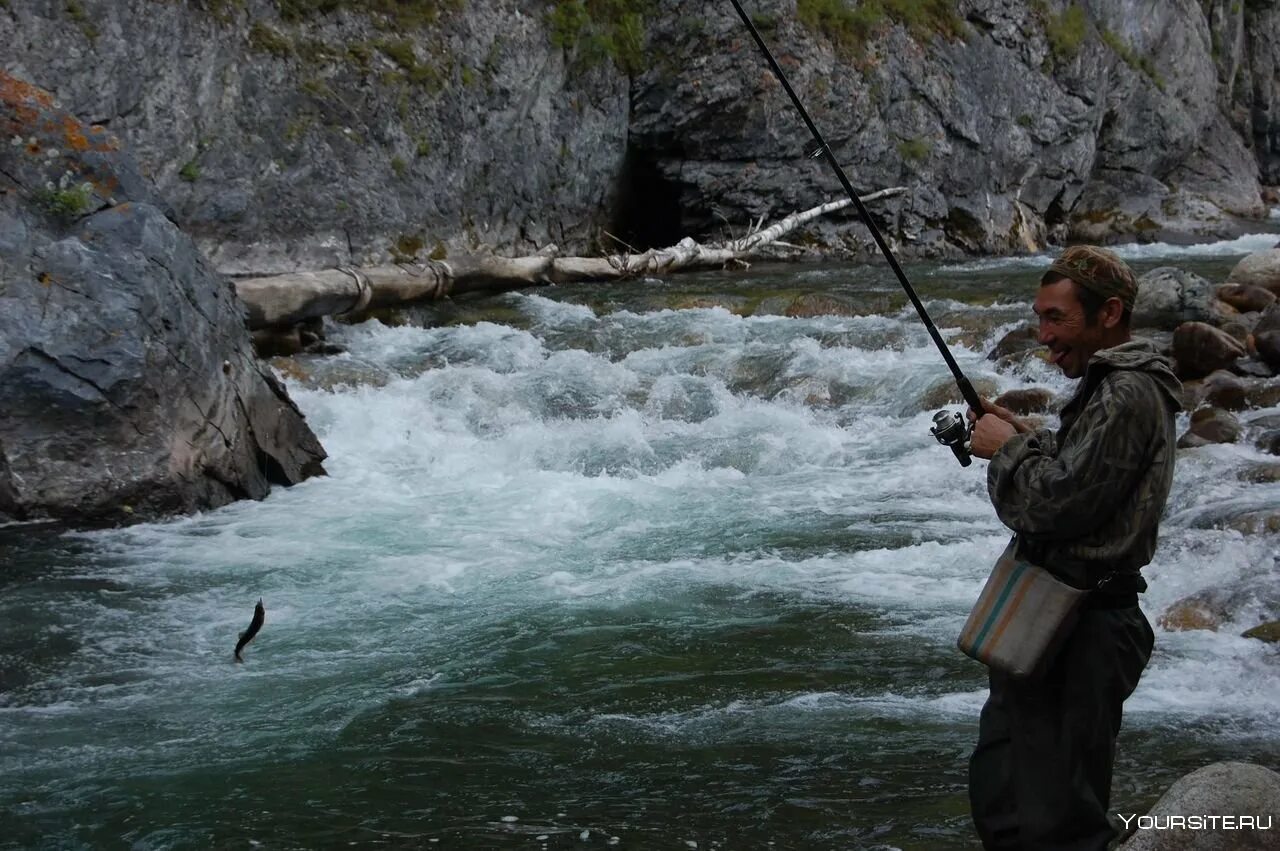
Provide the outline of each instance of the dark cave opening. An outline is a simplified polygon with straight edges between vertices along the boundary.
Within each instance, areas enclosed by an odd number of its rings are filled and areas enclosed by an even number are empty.
[[[680,188],[662,172],[656,157],[629,147],[622,170],[612,221],[612,233],[636,249],[660,248],[673,245],[685,236],[682,225],[683,219]]]

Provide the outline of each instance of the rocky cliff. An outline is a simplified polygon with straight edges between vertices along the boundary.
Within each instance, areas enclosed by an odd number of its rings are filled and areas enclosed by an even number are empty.
[[[213,507],[244,497],[262,498],[273,484],[292,484],[320,471],[324,452],[282,386],[253,355],[240,304],[229,284],[170,219],[169,212],[115,135],[101,126],[88,126],[54,105],[51,95],[0,72],[0,257],[0,521],[54,519],[77,523],[118,523]]]
[[[0,0],[4,69],[53,91],[68,110],[127,139],[183,225],[225,272],[256,273],[491,247],[524,253],[551,242],[576,251],[592,247],[606,230],[649,245],[687,234],[705,238],[753,218],[810,206],[839,193],[823,162],[806,158],[814,147],[725,0],[406,0]],[[1280,182],[1280,10],[1272,0],[753,0],[746,4],[859,188],[906,183],[913,192],[881,213],[899,246],[920,253],[1009,252],[1067,239],[1182,239],[1234,233],[1244,218],[1261,216],[1260,183]],[[816,241],[861,251],[866,234],[846,217],[810,230]]]

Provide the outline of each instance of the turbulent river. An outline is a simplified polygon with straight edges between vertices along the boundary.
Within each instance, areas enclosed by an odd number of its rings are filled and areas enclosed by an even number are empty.
[[[346,354],[296,360],[289,387],[330,454],[327,477],[193,518],[75,535],[14,526],[0,532],[0,843],[24,847],[323,847],[353,845],[564,848],[975,848],[965,793],[966,764],[985,690],[984,670],[954,649],[955,635],[1006,535],[986,498],[983,461],[963,470],[927,433],[933,408],[921,398],[949,374],[882,263],[858,267],[791,267],[525,292],[435,309],[436,326],[342,325],[331,332]],[[1142,813],[1178,775],[1220,758],[1280,764],[1280,688],[1275,647],[1237,636],[1260,615],[1249,605],[1221,632],[1157,632],[1157,652],[1126,712],[1112,808]],[[1235,473],[1264,457],[1245,443],[1183,452],[1143,606],[1151,618],[1193,592],[1251,575],[1274,584],[1277,538],[1214,528],[1215,511],[1280,503],[1280,484],[1246,484]],[[1066,392],[1069,383],[1043,362],[999,372],[984,354],[1029,313],[1037,260],[908,267],[964,370],[1002,390],[1034,385]],[[1219,280],[1243,252],[1272,245],[1275,236],[1191,249],[1129,248],[1138,270],[1172,263]],[[800,298],[837,297],[868,315],[789,317],[779,308]],[[230,651],[261,596],[267,624],[236,666]]]

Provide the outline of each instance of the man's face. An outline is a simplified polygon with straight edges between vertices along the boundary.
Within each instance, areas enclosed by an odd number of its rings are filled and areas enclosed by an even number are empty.
[[[1033,309],[1039,318],[1039,341],[1049,348],[1052,363],[1056,364],[1069,379],[1083,377],[1088,362],[1093,353],[1104,347],[1104,327],[1102,322],[1088,323],[1084,309],[1076,294],[1076,283],[1064,278],[1052,283],[1040,285]]]

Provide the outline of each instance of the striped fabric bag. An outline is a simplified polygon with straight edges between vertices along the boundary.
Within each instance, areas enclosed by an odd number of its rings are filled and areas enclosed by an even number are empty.
[[[1046,570],[1017,557],[1017,540],[1015,536],[997,561],[960,634],[958,646],[964,653],[994,669],[1023,679],[1037,674],[1042,664],[1048,661],[1075,622],[1079,606],[1089,592],[1063,583]]]

